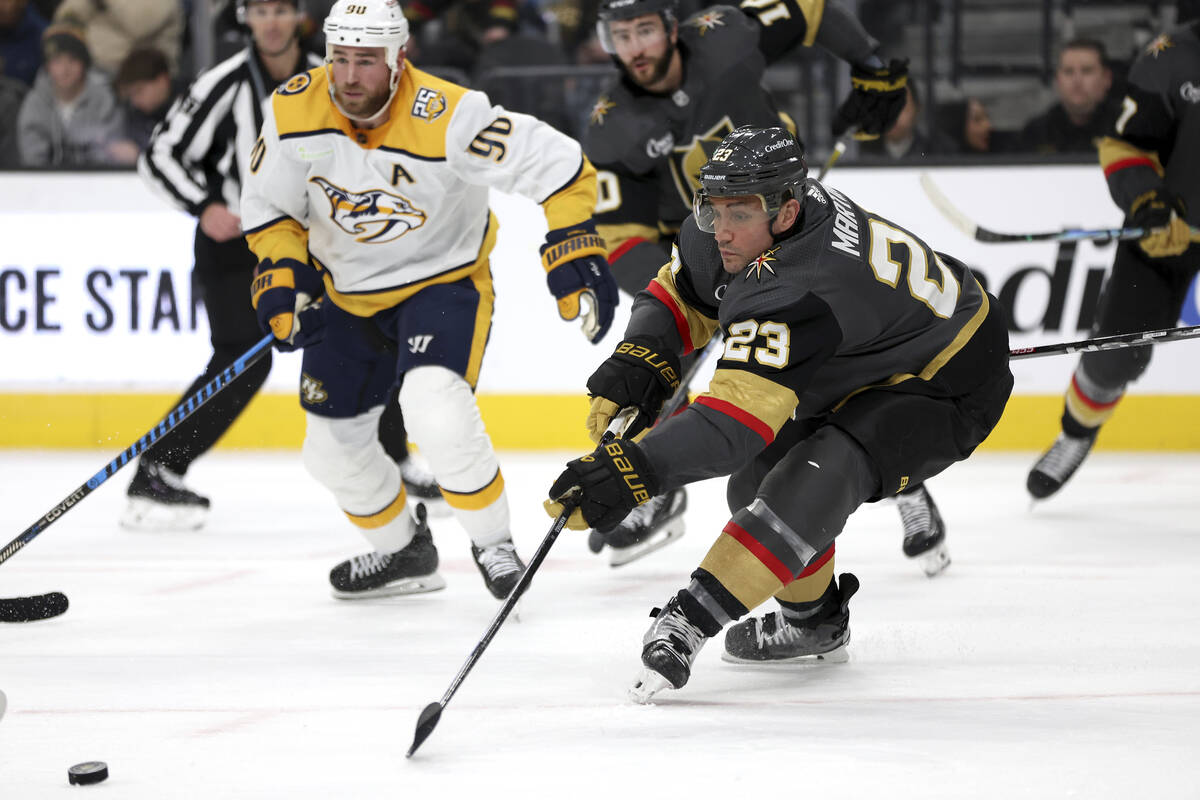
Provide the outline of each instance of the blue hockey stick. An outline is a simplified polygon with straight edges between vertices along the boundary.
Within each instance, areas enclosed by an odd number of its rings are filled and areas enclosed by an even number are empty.
[[[269,353],[275,338],[273,334],[268,334],[259,341],[207,384],[185,399],[154,427],[51,509],[0,551],[0,565],[6,561],[83,499],[162,437],[181,423],[251,366]]]

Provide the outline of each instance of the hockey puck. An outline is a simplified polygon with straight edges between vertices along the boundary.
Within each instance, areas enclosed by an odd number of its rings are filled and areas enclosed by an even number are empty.
[[[71,766],[68,771],[69,783],[73,785],[88,785],[101,782],[108,778],[109,774],[107,764],[100,761],[90,761]]]

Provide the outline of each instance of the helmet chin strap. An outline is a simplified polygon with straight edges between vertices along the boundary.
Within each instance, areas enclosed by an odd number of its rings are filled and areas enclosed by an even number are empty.
[[[390,91],[388,97],[378,110],[373,114],[365,118],[356,116],[347,111],[337,99],[335,89],[335,83],[333,79],[331,66],[327,61],[326,68],[330,99],[337,110],[358,127],[366,127],[377,121],[388,111],[398,89],[400,76],[407,64],[407,58],[399,69],[391,70]]]

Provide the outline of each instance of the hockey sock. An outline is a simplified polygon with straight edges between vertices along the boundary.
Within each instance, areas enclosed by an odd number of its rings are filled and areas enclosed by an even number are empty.
[[[1100,386],[1087,375],[1081,365],[1074,373],[1065,397],[1064,411],[1062,417],[1062,429],[1067,435],[1078,438],[1093,437],[1097,431],[1113,414],[1124,393],[1124,386],[1113,389],[1107,389]]]

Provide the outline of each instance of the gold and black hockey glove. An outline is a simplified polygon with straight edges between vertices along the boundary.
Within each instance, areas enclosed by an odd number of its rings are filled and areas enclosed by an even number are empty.
[[[275,345],[280,351],[292,351],[320,341],[324,336],[324,310],[321,298],[324,292],[324,285],[318,272],[312,266],[290,258],[282,258],[277,261],[267,258],[256,267],[251,288],[251,301],[263,333],[273,333],[276,338]]]
[[[570,462],[549,490],[549,499],[543,504],[550,515],[556,517],[563,512],[563,500],[574,490],[579,490],[579,504],[567,519],[566,526],[574,530],[585,530],[590,527],[602,530],[614,527],[634,508],[658,494],[657,481],[647,460],[637,444],[629,440],[617,439],[600,446],[592,453]]]
[[[1145,229],[1149,232],[1137,243],[1150,258],[1163,258],[1179,255],[1185,251],[1191,243],[1191,227],[1184,218],[1186,210],[1182,200],[1165,189],[1153,189],[1138,196],[1131,205],[1129,220],[1132,226]]]
[[[557,301],[560,317],[568,321],[583,317],[583,334],[593,343],[599,342],[607,332],[612,322],[619,299],[618,288],[607,263],[604,240],[597,234],[593,223],[589,221],[579,225],[550,231],[540,251],[549,289]]]
[[[908,69],[906,60],[893,60],[887,65],[874,68],[856,65],[851,68],[851,93],[838,109],[833,122],[833,136],[839,137],[852,126],[858,127],[853,138],[860,140],[876,139],[892,127],[907,102]]]
[[[619,343],[614,352],[588,379],[587,387],[592,400],[587,420],[588,433],[594,441],[599,442],[610,422],[621,408],[636,407],[639,413],[623,435],[631,439],[654,423],[661,408],[680,385],[680,358],[668,349],[659,340],[649,337],[634,336]]]

